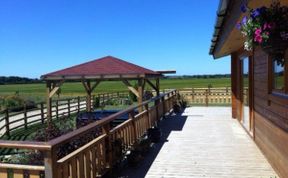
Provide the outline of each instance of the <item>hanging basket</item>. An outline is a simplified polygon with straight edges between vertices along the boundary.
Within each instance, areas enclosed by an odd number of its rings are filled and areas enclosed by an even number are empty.
[[[266,43],[261,45],[263,50],[264,51],[270,56],[275,59],[278,60],[282,60],[284,58],[285,52],[288,47],[288,40],[285,40],[280,37],[280,35],[274,35],[269,38],[269,39]]]

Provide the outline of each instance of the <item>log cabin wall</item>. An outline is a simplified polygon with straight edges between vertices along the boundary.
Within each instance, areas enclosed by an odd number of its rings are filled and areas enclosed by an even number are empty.
[[[288,177],[288,116],[288,112],[287,98],[282,97],[278,96],[275,98],[271,98],[270,90],[272,83],[268,80],[271,80],[269,74],[271,66],[268,55],[259,48],[254,51],[254,105],[255,113],[254,111],[255,119],[255,141],[260,148],[266,156],[276,171],[283,177]]]
[[[272,84],[271,81],[271,74],[269,74],[272,64],[268,55],[259,48],[256,48],[253,54],[251,66],[253,69],[253,78],[251,87],[253,87],[253,104],[252,108],[254,121],[253,126],[253,138],[258,146],[267,158],[273,167],[278,173],[280,177],[287,178],[288,176],[288,96],[276,96],[271,93]],[[237,51],[231,55],[231,64],[232,90],[233,94],[232,99],[232,116],[236,116],[239,121],[241,121],[242,113],[241,115],[242,110],[241,91],[241,71],[241,64],[240,60],[241,52]],[[286,51],[286,60],[288,55],[288,51]]]

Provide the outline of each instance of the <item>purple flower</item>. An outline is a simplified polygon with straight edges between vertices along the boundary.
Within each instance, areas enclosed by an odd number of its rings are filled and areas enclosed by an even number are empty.
[[[241,30],[242,26],[241,22],[237,22],[236,27],[238,30]]]
[[[264,6],[260,8],[259,11],[262,15],[263,12],[264,14],[266,10],[266,7]]]
[[[251,16],[253,18],[255,18],[260,15],[261,11],[260,8],[256,8],[258,9],[252,11]]]
[[[246,25],[246,24],[248,20],[247,16],[244,16],[242,20],[242,24],[245,25]]]
[[[244,14],[247,10],[247,6],[244,4],[242,4],[241,6],[241,10]]]

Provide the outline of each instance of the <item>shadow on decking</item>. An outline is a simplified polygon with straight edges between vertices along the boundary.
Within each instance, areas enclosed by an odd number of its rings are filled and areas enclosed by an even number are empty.
[[[144,178],[146,175],[149,169],[157,156],[165,142],[169,142],[169,140],[167,140],[169,136],[172,131],[182,131],[182,130],[187,118],[187,116],[182,116],[182,113],[178,113],[180,114],[169,116],[168,116],[160,122],[160,127],[162,131],[162,137],[160,142],[159,143],[155,143],[143,160],[141,161],[137,167],[131,167],[127,165],[127,166],[122,167],[119,171],[117,176],[113,176],[113,178]]]

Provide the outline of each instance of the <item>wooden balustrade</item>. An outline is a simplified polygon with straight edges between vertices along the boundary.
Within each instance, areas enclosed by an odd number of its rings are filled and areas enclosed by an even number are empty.
[[[0,140],[0,148],[12,148],[41,151],[45,153],[44,166],[37,166],[23,165],[16,167],[12,164],[0,164],[0,177],[7,178],[12,174],[16,177],[24,177],[27,175],[38,178],[43,177],[43,172],[45,172],[45,177],[60,178],[72,178],[76,177],[85,178],[101,176],[117,162],[121,160],[121,155],[120,156],[115,153],[118,144],[118,149],[120,144],[120,155],[122,154],[131,148],[136,141],[145,134],[148,129],[156,125],[160,118],[165,115],[165,111],[170,111],[177,96],[176,91],[172,91],[167,94],[163,94],[157,97],[155,97],[137,106],[132,106],[127,109],[111,115],[105,118],[90,124],[64,135],[47,142],[6,141]],[[95,130],[95,129],[102,130],[99,136],[98,136],[79,148],[72,152],[62,158],[57,159],[57,149],[74,140],[78,139]],[[128,114],[130,119],[111,129],[111,124],[115,119]],[[136,115],[134,112],[139,107],[145,108],[142,112]],[[154,105],[149,107],[149,103],[155,103]]]
[[[212,105],[230,105],[231,103],[231,88],[227,88],[189,88],[178,90],[179,94],[183,96],[187,101],[190,105],[207,105],[205,106]]]
[[[106,168],[106,157],[105,138],[108,136],[105,134],[103,134],[80,148],[59,160],[57,162],[57,177],[60,178],[69,178],[67,177],[76,178],[76,177],[83,178],[88,178],[97,177],[101,175],[102,175]]]

